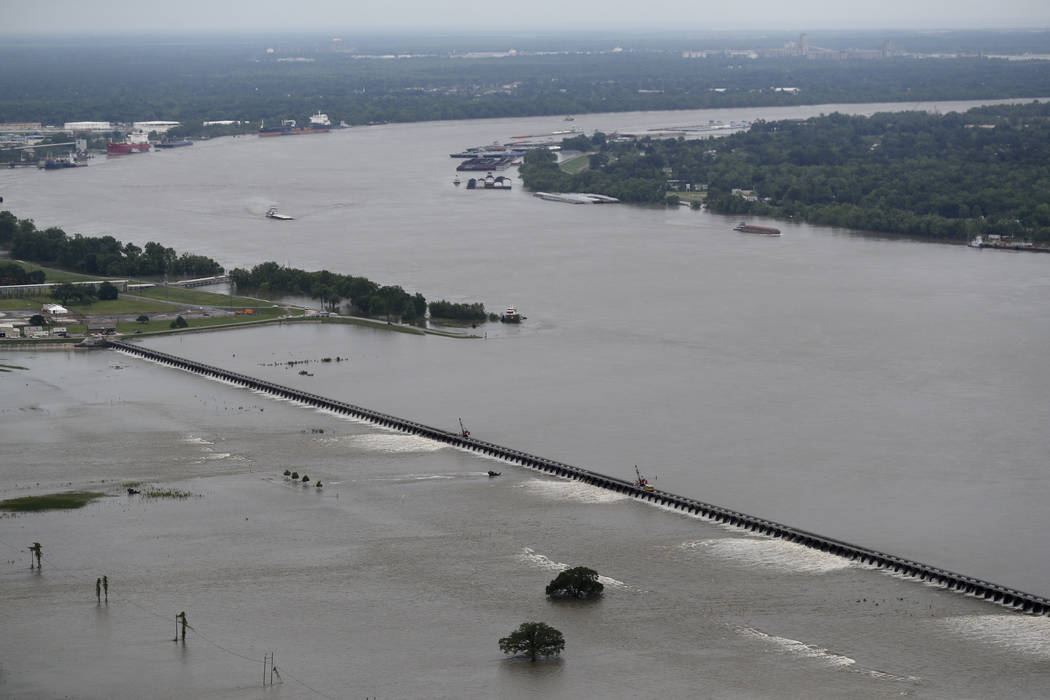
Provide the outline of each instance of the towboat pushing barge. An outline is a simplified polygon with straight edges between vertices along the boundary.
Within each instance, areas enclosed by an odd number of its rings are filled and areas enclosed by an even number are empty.
[[[739,232],[767,235],[772,236],[779,236],[782,234],[778,228],[758,226],[745,223],[747,222],[742,222],[732,229]]]
[[[1017,239],[1011,236],[991,234],[986,236],[976,236],[968,245],[974,248],[989,248],[1003,250],[1008,250],[1050,253],[1050,244],[1033,242],[1025,239]]]

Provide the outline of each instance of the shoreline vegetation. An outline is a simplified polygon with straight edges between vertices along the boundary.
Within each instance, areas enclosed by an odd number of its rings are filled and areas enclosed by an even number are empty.
[[[26,310],[37,305],[25,299],[59,300],[84,322],[65,325],[67,333],[85,333],[91,326],[89,317],[108,319],[117,333],[140,335],[317,317],[304,309],[278,303],[264,297],[291,295],[305,296],[322,301],[322,319],[339,312],[345,302],[350,314],[345,322],[363,323],[455,337],[463,335],[425,327],[428,309],[433,322],[449,321],[450,325],[487,320],[483,303],[428,302],[421,292],[411,295],[398,285],[382,286],[366,278],[323,271],[310,272],[266,261],[248,270],[237,268],[228,272],[233,288],[258,294],[264,298],[216,294],[154,282],[163,275],[193,277],[222,275],[226,270],[215,261],[202,255],[182,254],[153,241],[141,248],[131,243],[124,244],[111,236],[89,237],[78,234],[69,236],[57,226],[39,231],[31,219],[18,219],[10,211],[0,211],[0,248],[6,248],[14,260],[0,261],[0,286],[58,283],[52,290],[16,298],[0,296],[0,310]],[[152,286],[118,294],[110,281],[133,280],[136,276]],[[80,283],[103,280],[97,289]],[[138,314],[136,320],[118,318]],[[47,342],[68,342],[46,337]],[[162,316],[151,320],[148,313]],[[219,314],[212,316],[204,307]]]
[[[571,172],[559,166],[552,152],[529,152],[519,172],[529,190],[557,192],[588,191],[615,197],[625,202],[678,205],[685,200],[719,214],[769,217],[935,241],[968,242],[980,235],[999,235],[1040,243],[1050,241],[1050,190],[1046,186],[1050,156],[1050,103],[980,106],[963,113],[892,112],[863,117],[835,113],[807,119],[753,123],[750,129],[717,138],[693,140],[669,139],[610,140],[600,131],[563,140],[563,149],[589,153],[588,168]]]
[[[0,501],[0,511],[20,513],[37,512],[52,510],[67,510],[80,508],[95,500],[105,497],[107,494],[101,492],[75,491],[7,499]]]

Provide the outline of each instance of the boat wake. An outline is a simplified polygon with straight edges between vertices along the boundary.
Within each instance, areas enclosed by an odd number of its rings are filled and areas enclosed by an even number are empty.
[[[518,560],[527,565],[533,568],[557,572],[563,571],[569,569],[569,565],[551,560],[548,556],[536,553],[531,547],[524,547],[518,555]],[[610,577],[599,574],[598,579],[604,586],[626,590],[631,589],[626,583]]]
[[[1044,616],[1028,616],[1015,614],[972,615],[946,618],[937,622],[953,632],[996,647],[1009,649],[1010,651],[1045,660],[1050,658],[1050,619]]]
[[[749,567],[766,567],[788,572],[821,574],[848,568],[854,564],[850,561],[841,557],[807,548],[798,544],[775,538],[765,539],[743,538],[722,538],[686,542],[679,546],[684,550],[705,553]]]
[[[531,493],[550,500],[592,504],[617,502],[629,498],[629,496],[575,481],[536,479],[532,479],[517,485]]]

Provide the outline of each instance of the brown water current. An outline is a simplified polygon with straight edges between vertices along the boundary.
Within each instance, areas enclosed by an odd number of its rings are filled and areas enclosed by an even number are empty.
[[[0,172],[5,206],[38,224],[144,244],[151,240],[241,266],[265,261],[367,276],[436,298],[518,306],[529,318],[520,327],[486,324],[475,340],[422,337],[341,325],[299,324],[149,340],[158,349],[452,430],[461,416],[477,437],[628,479],[636,463],[661,488],[1043,595],[1050,595],[1046,552],[1050,375],[1042,355],[1050,340],[1050,257],[861,236],[853,232],[784,222],[779,240],[733,233],[734,220],[691,210],[542,202],[521,189],[472,193],[453,186],[452,150],[564,127],[554,118],[359,127],[312,137],[220,139],[173,151],[106,160],[69,172]],[[25,367],[0,374],[0,499],[83,488],[109,494],[80,510],[0,516],[0,696],[21,698],[708,697],[731,698],[1044,697],[1050,674],[1050,622],[825,555],[199,377],[111,351],[85,353],[0,350],[0,365]],[[910,108],[917,105],[862,105],[798,109],[578,116],[576,126],[612,131],[727,120]],[[562,629],[568,643],[561,660],[534,665],[502,656],[496,640],[533,618]],[[606,596],[595,604],[553,604],[542,589],[564,565],[588,565],[606,577]],[[190,497],[149,499],[126,493],[129,481],[186,491]],[[273,650],[283,683],[263,689],[263,658]],[[105,574],[111,583],[108,606],[95,600],[94,581]],[[180,610],[192,625],[185,643],[171,641]],[[28,544],[44,545],[43,570],[29,570]],[[308,474],[322,489],[285,479],[285,468]],[[273,204],[297,219],[279,223],[262,217]]]

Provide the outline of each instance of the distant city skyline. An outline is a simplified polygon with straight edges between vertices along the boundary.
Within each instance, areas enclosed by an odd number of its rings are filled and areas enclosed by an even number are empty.
[[[118,33],[136,32],[309,31],[345,32],[388,29],[401,29],[522,31],[540,29],[563,31],[594,29],[635,29],[714,30],[753,29],[810,31],[836,29],[955,29],[1050,28],[1050,4],[1042,0],[1007,0],[998,3],[952,2],[945,0],[887,0],[875,3],[846,3],[823,0],[799,0],[791,4],[775,0],[754,0],[744,3],[672,4],[655,9],[642,3],[625,6],[589,0],[568,3],[540,0],[514,5],[457,0],[438,3],[422,0],[365,1],[351,4],[329,0],[313,0],[308,6],[270,0],[233,0],[224,4],[190,0],[168,6],[149,6],[129,0],[109,0],[102,6],[70,0],[42,0],[36,3],[16,3],[11,0],[0,0],[0,34],[68,32]]]

